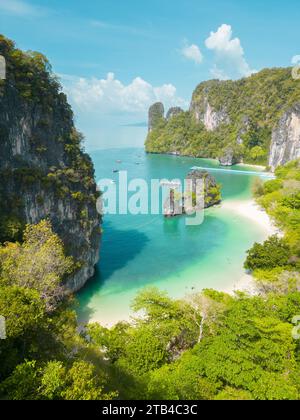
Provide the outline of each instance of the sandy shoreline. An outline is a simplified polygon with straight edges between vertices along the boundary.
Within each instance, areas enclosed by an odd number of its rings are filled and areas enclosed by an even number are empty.
[[[244,201],[233,200],[229,200],[223,202],[221,206],[223,208],[231,211],[251,220],[262,227],[268,235],[272,235],[279,234],[279,229],[275,225],[269,216],[254,200]]]
[[[234,166],[239,167],[237,166],[243,167],[249,167],[254,168],[264,171],[268,170],[267,169],[267,167],[262,165],[255,165],[243,163],[241,163]]]
[[[222,203],[222,208],[232,211],[232,213],[237,213],[242,216],[261,226],[266,233],[266,237],[274,235],[280,235],[282,234],[269,216],[264,209],[263,209],[253,200],[245,201],[229,200]],[[237,291],[243,291],[248,292],[251,294],[255,294],[256,290],[255,281],[252,275],[245,272],[241,279],[237,282],[231,287],[223,291],[227,293],[232,294]]]
[[[237,292],[244,292],[249,294],[253,296],[253,295],[257,294],[256,282],[255,281],[254,277],[250,274],[245,273],[241,278],[240,280],[236,282],[231,286],[227,288],[220,290],[222,292],[226,293],[230,295],[234,295]]]

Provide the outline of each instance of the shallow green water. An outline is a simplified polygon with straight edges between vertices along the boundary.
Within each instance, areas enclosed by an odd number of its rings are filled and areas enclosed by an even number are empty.
[[[254,242],[264,240],[267,233],[254,222],[230,210],[218,207],[206,210],[204,223],[198,226],[186,226],[184,217],[166,219],[160,215],[105,215],[100,262],[95,276],[78,295],[80,304],[79,315],[80,320],[97,320],[107,325],[129,317],[129,305],[138,290],[146,286],[154,285],[169,292],[174,297],[184,296],[193,290],[200,290],[204,288],[228,289],[243,277],[243,263],[246,251]],[[208,160],[160,155],[146,155],[141,149],[124,149],[99,151],[91,154],[95,164],[97,180],[104,178],[118,179],[118,174],[112,174],[113,169],[128,171],[128,179],[141,178],[146,180],[184,178],[192,166],[200,166],[214,169],[219,167],[217,162]],[[228,171],[213,171],[213,174],[222,185],[223,200],[249,200],[251,196],[251,186],[257,175]],[[249,171],[249,168],[236,167],[238,171]],[[121,160],[121,165],[115,162]]]

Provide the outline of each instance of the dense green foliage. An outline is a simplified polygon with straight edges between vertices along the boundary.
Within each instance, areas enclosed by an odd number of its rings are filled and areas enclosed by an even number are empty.
[[[0,248],[0,314],[6,318],[6,340],[0,340],[0,397],[7,399],[65,399],[69,400],[108,399],[114,397],[117,393],[106,392],[107,384],[106,375],[100,364],[92,364],[98,349],[90,348],[77,333],[77,325],[75,313],[69,308],[72,302],[62,285],[64,278],[70,274],[73,264],[72,259],[64,256],[63,246],[57,235],[53,234],[49,222],[44,221],[35,226],[28,226],[25,231],[23,244],[8,243]]]
[[[272,269],[278,267],[286,267],[289,265],[290,251],[289,246],[281,239],[276,236],[272,236],[266,241],[262,244],[256,243],[251,250],[248,251],[248,255],[247,259],[245,263],[245,268],[249,270],[262,269]]]
[[[16,48],[13,42],[2,35],[0,35],[0,54],[5,57],[6,63],[6,81],[0,81],[0,86],[4,85],[8,82],[15,86],[18,91],[23,98],[28,101],[34,101],[46,107],[51,107],[55,105],[56,98],[56,94],[60,89],[60,85],[56,77],[53,75],[50,63],[44,55],[37,52],[29,51],[26,53]]]
[[[124,336],[123,347],[119,347],[119,352],[110,358],[111,350],[120,341],[120,336],[97,325],[91,325],[88,330],[92,340],[102,348],[113,366],[123,369],[127,373],[126,390],[119,387],[120,395],[124,392],[127,398],[141,397],[151,399],[259,399],[263,400],[290,399],[298,399],[300,390],[297,342],[292,337],[292,317],[299,312],[300,294],[293,293],[285,295],[272,293],[259,297],[251,297],[241,294],[234,297],[207,290],[187,301],[174,301],[155,289],[149,289],[137,297],[134,309],[142,309],[146,317],[137,320],[136,325],[128,325]],[[141,391],[137,396],[135,387],[127,379],[134,377],[141,382]],[[116,326],[112,331],[121,327]]]
[[[226,144],[226,140],[219,139],[214,132],[208,132],[202,123],[197,123],[195,119],[190,112],[185,112],[173,117],[169,121],[161,119],[154,129],[149,133],[146,142],[146,151],[154,153],[167,153],[171,152],[180,154],[206,158],[214,157],[218,157],[219,152]]]
[[[228,146],[232,149],[237,160],[244,159],[246,163],[266,164],[271,138],[272,129],[275,127],[283,113],[300,100],[300,82],[292,79],[291,74],[291,68],[285,69],[266,69],[247,78],[236,81],[219,81],[215,80],[202,83],[197,87],[193,95],[191,110],[173,117],[169,120],[160,120],[153,131],[149,133],[146,143],[146,151],[156,153],[168,153],[173,152],[197,157],[212,158],[220,158]],[[194,115],[196,109],[198,114],[204,114],[207,101],[215,112],[225,112],[229,120],[229,124],[223,123],[215,131],[207,131],[203,123],[197,122]]]
[[[290,288],[298,289],[300,285],[299,279],[300,261],[300,208],[299,204],[300,190],[300,161],[294,161],[276,170],[276,179],[264,183],[258,183],[255,185],[254,192],[260,205],[265,208],[275,222],[278,227],[283,233],[283,238],[273,237],[266,241],[264,245],[255,244],[249,252],[245,267],[254,271],[254,274],[257,278],[260,286],[265,289],[276,289],[287,290]]]

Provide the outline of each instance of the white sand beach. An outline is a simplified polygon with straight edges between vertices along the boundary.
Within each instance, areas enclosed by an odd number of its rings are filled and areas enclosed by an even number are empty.
[[[244,201],[229,200],[222,203],[222,208],[227,209],[244,217],[261,226],[265,230],[267,238],[268,237],[276,234],[282,237],[282,232],[276,227],[274,223],[265,210],[260,207],[255,201],[256,200]],[[254,279],[252,275],[245,272],[241,279],[228,289],[222,291],[232,294],[237,291],[242,291],[250,293],[252,295],[256,294],[257,292]]]
[[[257,294],[257,290],[255,281],[254,277],[250,274],[248,274],[245,272],[243,276],[234,284],[231,287],[220,290],[231,295],[235,295],[233,294],[238,291],[247,293],[253,296]]]
[[[280,236],[280,231],[275,225],[267,213],[253,200],[245,201],[229,200],[222,203],[222,208],[227,209],[244,217],[250,219],[254,222],[258,224],[265,230],[268,235],[272,235],[279,234]]]
[[[257,165],[249,164],[241,163],[234,166],[238,167],[242,167],[253,168],[258,169],[264,171],[266,171],[267,167],[262,165]]]

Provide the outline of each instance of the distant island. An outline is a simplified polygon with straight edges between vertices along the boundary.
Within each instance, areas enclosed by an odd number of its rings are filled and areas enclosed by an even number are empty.
[[[149,108],[149,132],[145,143],[146,151],[152,153],[168,153],[176,155],[218,159],[221,165],[228,166],[243,162],[250,164],[269,166],[272,171],[277,167],[300,157],[300,81],[292,78],[290,68],[277,68],[264,70],[247,78],[236,81],[225,81],[213,80],[201,83],[194,91],[189,111],[185,112],[179,107],[172,108],[165,114],[163,103],[156,103]]]

